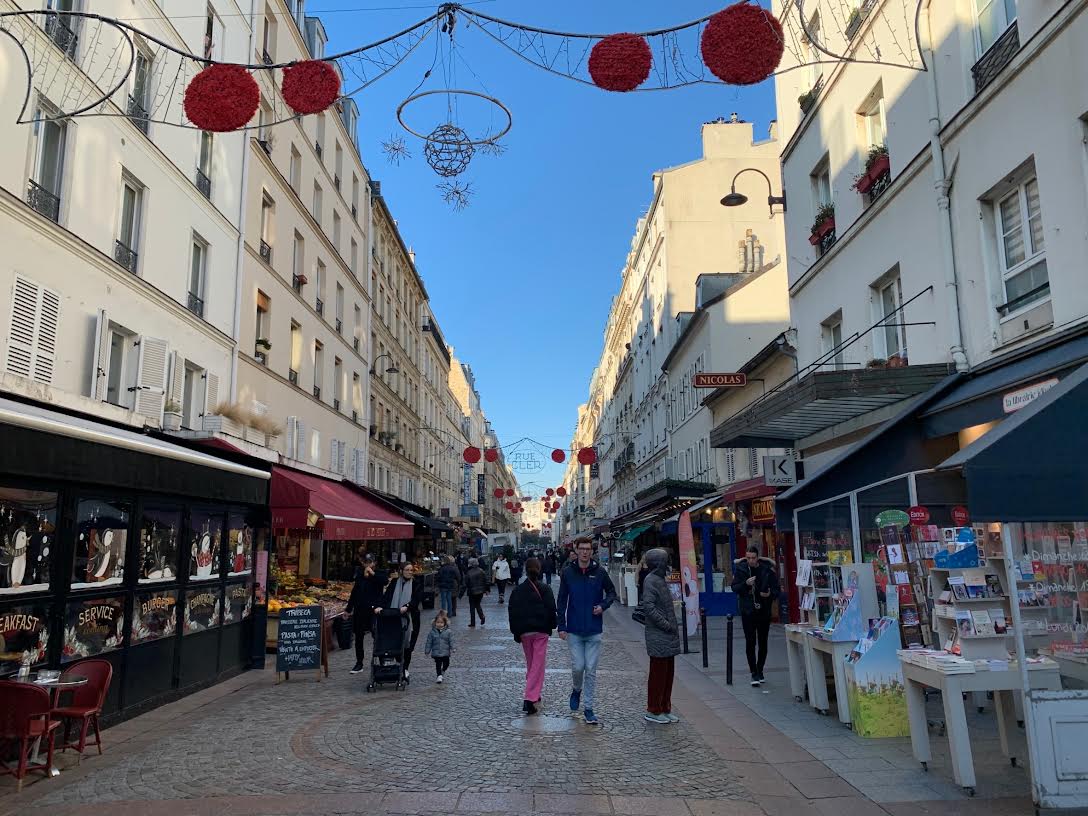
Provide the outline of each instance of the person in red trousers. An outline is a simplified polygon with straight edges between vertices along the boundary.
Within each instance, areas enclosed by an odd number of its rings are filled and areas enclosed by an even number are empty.
[[[649,722],[659,724],[677,723],[681,719],[673,714],[671,699],[675,667],[675,656],[681,652],[679,628],[672,598],[666,580],[668,568],[668,554],[666,550],[658,548],[645,553],[645,562],[649,571],[645,578],[639,609],[644,622],[646,648],[650,661],[647,689],[647,710],[643,718]]]

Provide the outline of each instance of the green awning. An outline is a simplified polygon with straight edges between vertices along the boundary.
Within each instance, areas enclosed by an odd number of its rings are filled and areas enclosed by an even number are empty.
[[[643,524],[631,528],[622,534],[620,538],[621,541],[632,541],[652,527],[652,524]]]

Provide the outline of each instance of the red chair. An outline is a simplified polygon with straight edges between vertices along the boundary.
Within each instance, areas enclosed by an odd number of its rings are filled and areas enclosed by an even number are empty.
[[[109,661],[101,659],[90,659],[78,663],[68,668],[61,677],[61,681],[72,676],[87,677],[88,683],[68,690],[71,698],[67,705],[55,707],[51,714],[64,722],[64,735],[60,750],[75,749],[80,755],[77,763],[81,761],[86,746],[88,728],[93,727],[98,753],[102,754],[102,748],[98,722],[112,678],[113,668]],[[76,721],[80,722],[79,740],[74,742],[70,740],[71,725]]]
[[[27,683],[0,681],[0,739],[18,745],[18,760],[14,767],[0,762],[0,775],[14,774],[20,791],[24,778],[29,771],[41,771],[48,777],[53,764],[54,746],[54,731],[61,723],[50,719],[50,694],[43,688]],[[30,743],[39,739],[46,741],[47,753],[45,764],[29,762]]]

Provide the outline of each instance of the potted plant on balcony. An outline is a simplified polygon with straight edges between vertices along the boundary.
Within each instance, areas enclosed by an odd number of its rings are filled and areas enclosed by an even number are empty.
[[[258,348],[262,348],[266,351],[271,350],[271,345],[270,341],[266,338],[258,338],[256,341],[256,345]]]
[[[163,431],[178,431],[181,427],[182,416],[180,404],[173,400],[167,400],[164,408],[163,423]]]
[[[897,353],[890,356],[887,360],[887,368],[903,368],[908,366],[908,360],[904,353]]]
[[[890,170],[890,163],[887,145],[872,145],[868,153],[863,174],[857,177],[853,186],[859,193],[864,194],[868,193],[878,179]]]
[[[203,416],[203,431],[210,433],[222,433],[244,439],[244,428],[249,418],[249,413],[236,403],[221,402],[214,409],[214,413]]]
[[[888,367],[888,360],[881,358],[873,358],[868,361],[865,368],[872,369],[883,369]]]
[[[845,29],[845,34],[848,40],[852,40],[855,35],[868,15],[868,9],[864,10],[860,7],[855,6],[848,17]]]
[[[819,245],[826,235],[835,230],[835,208],[834,203],[829,202],[819,206],[814,222],[811,229],[810,242],[813,246]]]
[[[798,97],[798,102],[803,114],[807,115],[814,105],[818,95],[819,87],[817,86],[810,89]]]

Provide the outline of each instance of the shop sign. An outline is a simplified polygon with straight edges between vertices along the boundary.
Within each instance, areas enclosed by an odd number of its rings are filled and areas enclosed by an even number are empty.
[[[754,522],[772,522],[775,520],[774,497],[761,498],[753,499],[751,506],[751,520]]]
[[[927,525],[930,519],[930,514],[927,508],[923,506],[912,506],[908,512],[910,524],[914,526],[922,526]]]
[[[769,486],[795,486],[797,482],[793,458],[786,455],[779,456],[763,456],[763,463],[765,484]]]
[[[1056,377],[1003,395],[1003,409],[1006,414],[1013,413],[1031,403],[1051,388],[1060,383]]]
[[[462,497],[464,505],[471,504],[472,492],[472,465],[467,462],[463,464],[463,482]]]
[[[277,659],[276,672],[284,672],[294,670],[316,670],[320,668],[321,660],[321,643],[323,607],[319,605],[280,610],[277,638]]]
[[[594,461],[590,466],[590,479],[599,479],[599,461]]]
[[[747,378],[745,373],[698,373],[693,375],[693,387],[700,388],[744,387],[747,383]]]
[[[967,509],[962,506],[954,506],[951,511],[951,516],[955,527],[966,527],[969,523],[970,517]]]
[[[477,475],[477,503],[481,505],[481,506],[486,504],[485,488],[486,475],[482,473]]]

